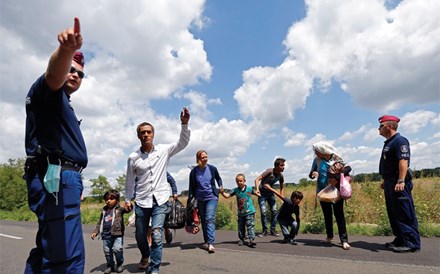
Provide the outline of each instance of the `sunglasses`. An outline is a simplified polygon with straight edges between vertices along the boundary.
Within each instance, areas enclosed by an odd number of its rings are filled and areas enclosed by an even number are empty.
[[[77,68],[71,67],[70,69],[70,73],[73,74],[76,72],[79,78],[82,79],[86,76],[85,75],[84,72],[76,69]]]
[[[379,129],[380,129],[385,126],[384,124],[380,124]]]

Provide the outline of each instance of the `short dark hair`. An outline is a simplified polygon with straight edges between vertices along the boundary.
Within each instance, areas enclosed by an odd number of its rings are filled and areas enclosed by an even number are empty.
[[[115,198],[118,202],[120,199],[120,195],[118,191],[114,189],[109,189],[111,190],[106,191],[103,197],[105,201],[111,196]]]
[[[285,162],[286,160],[283,158],[276,158],[274,162],[274,167],[278,167],[280,164]]]
[[[149,126],[153,129],[152,130],[154,134],[154,126],[150,123],[147,122],[144,122],[140,123],[137,127],[136,132],[137,130],[137,136],[139,136],[140,132],[140,127],[145,126]]]
[[[291,195],[291,200],[294,198],[296,198],[300,200],[304,199],[303,198],[303,193],[299,191],[293,191]]]

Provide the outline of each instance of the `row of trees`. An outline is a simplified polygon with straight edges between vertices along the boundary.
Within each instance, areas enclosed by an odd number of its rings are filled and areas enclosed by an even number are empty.
[[[0,210],[11,210],[17,208],[27,207],[27,193],[26,182],[22,179],[25,159],[11,159],[6,163],[0,165]],[[100,174],[99,178],[91,179],[91,188],[89,193],[90,197],[86,197],[86,201],[91,200],[101,199],[103,195],[108,189],[113,188],[123,193],[125,188],[125,175],[119,176],[116,180],[116,185],[112,186],[106,177]],[[415,178],[436,177],[440,177],[440,167],[432,169],[425,169],[413,171],[413,175]],[[379,173],[369,173],[367,174],[358,174],[353,177],[353,181],[361,183],[372,181],[380,181],[381,179]],[[301,186],[305,186],[316,183],[315,182],[303,177],[298,183]],[[183,196],[187,195],[187,190],[180,192]]]

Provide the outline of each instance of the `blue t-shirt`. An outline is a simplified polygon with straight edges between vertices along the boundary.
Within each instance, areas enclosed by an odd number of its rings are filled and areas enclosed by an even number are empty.
[[[36,156],[38,146],[41,146],[44,154],[50,154],[56,151],[61,151],[64,159],[75,163],[86,168],[88,160],[85,143],[80,128],[80,124],[70,103],[70,97],[65,93],[64,87],[57,91],[51,91],[46,82],[43,74],[32,86],[29,91],[26,98],[26,131],[25,139],[26,155],[31,156]]]
[[[111,229],[113,221],[113,209],[107,209],[103,217],[103,228],[101,233],[101,237],[103,240],[110,239],[111,237]]]
[[[408,160],[408,167],[410,164],[410,146],[409,141],[398,133],[395,134],[395,135],[385,141],[381,156],[379,167],[379,172],[384,179],[390,179],[397,178],[399,174],[399,162],[402,158]]]
[[[212,175],[210,170],[207,165],[205,168],[201,169],[199,167],[195,167],[195,172],[197,185],[196,190],[196,196],[197,200],[204,201],[218,199],[213,193],[211,183]]]
[[[238,188],[238,187],[233,189],[232,191],[234,191],[230,194],[232,198],[232,196],[236,196],[237,202],[237,209],[238,207],[237,215],[240,216],[244,216],[255,213],[255,210],[252,199],[252,194],[254,194],[255,193],[251,186],[246,186],[242,189]]]

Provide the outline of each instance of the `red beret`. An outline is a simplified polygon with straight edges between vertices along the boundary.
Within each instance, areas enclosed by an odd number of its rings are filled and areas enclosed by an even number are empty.
[[[384,115],[382,116],[378,119],[380,123],[388,121],[393,121],[398,123],[401,120],[398,117],[390,115]]]
[[[74,61],[83,67],[84,67],[84,57],[82,52],[76,51],[73,57],[73,59]]]

